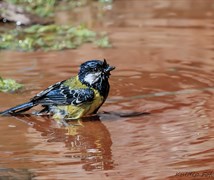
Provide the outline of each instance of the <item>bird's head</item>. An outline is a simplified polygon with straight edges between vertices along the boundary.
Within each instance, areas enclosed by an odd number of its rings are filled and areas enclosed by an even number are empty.
[[[106,81],[108,82],[108,79],[110,75],[110,71],[114,70],[116,68],[114,67],[109,65],[105,59],[103,60],[105,61],[98,60],[94,60],[86,61],[85,63],[81,64],[79,73],[78,74],[80,81],[85,84],[89,86],[96,86],[96,84],[98,84],[102,83]]]

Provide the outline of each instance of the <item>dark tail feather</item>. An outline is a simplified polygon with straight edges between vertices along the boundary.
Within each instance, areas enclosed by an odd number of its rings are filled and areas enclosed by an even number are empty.
[[[18,114],[24,112],[28,110],[34,106],[36,105],[32,102],[27,102],[25,103],[24,103],[20,105],[18,105],[2,112],[0,112],[0,115],[13,115]]]

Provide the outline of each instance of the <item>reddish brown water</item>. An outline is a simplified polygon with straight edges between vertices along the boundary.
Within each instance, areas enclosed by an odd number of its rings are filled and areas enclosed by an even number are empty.
[[[37,179],[97,179],[140,179],[214,179],[214,28],[214,0],[155,0],[151,1],[135,0],[116,0],[112,6],[108,5],[104,11],[93,6],[87,6],[76,11],[72,17],[69,13],[59,13],[56,19],[61,23],[76,21],[80,19],[92,27],[109,32],[115,48],[109,49],[98,49],[86,44],[78,50],[69,50],[58,52],[41,52],[27,53],[4,51],[0,51],[0,68],[1,76],[15,79],[25,84],[26,89],[17,94],[6,94],[0,93],[0,110],[22,103],[51,84],[77,74],[79,64],[89,59],[97,58],[106,59],[118,68],[112,74],[110,81],[111,85],[111,92],[107,101],[100,110],[98,116],[67,129],[58,126],[56,122],[50,118],[34,117],[0,117],[0,176],[10,177],[14,176],[24,180],[30,177]],[[148,111],[149,115],[141,114]]]

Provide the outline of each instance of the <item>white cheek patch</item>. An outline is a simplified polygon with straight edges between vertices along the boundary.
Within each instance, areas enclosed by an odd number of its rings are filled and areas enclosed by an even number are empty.
[[[91,85],[96,82],[98,81],[100,74],[100,72],[96,72],[98,73],[92,73],[88,74],[84,77],[84,81],[90,84]]]

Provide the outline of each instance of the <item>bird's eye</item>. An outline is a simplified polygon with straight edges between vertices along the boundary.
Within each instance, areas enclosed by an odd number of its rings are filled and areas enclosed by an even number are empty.
[[[97,72],[99,70],[96,68],[94,68],[94,71]]]

